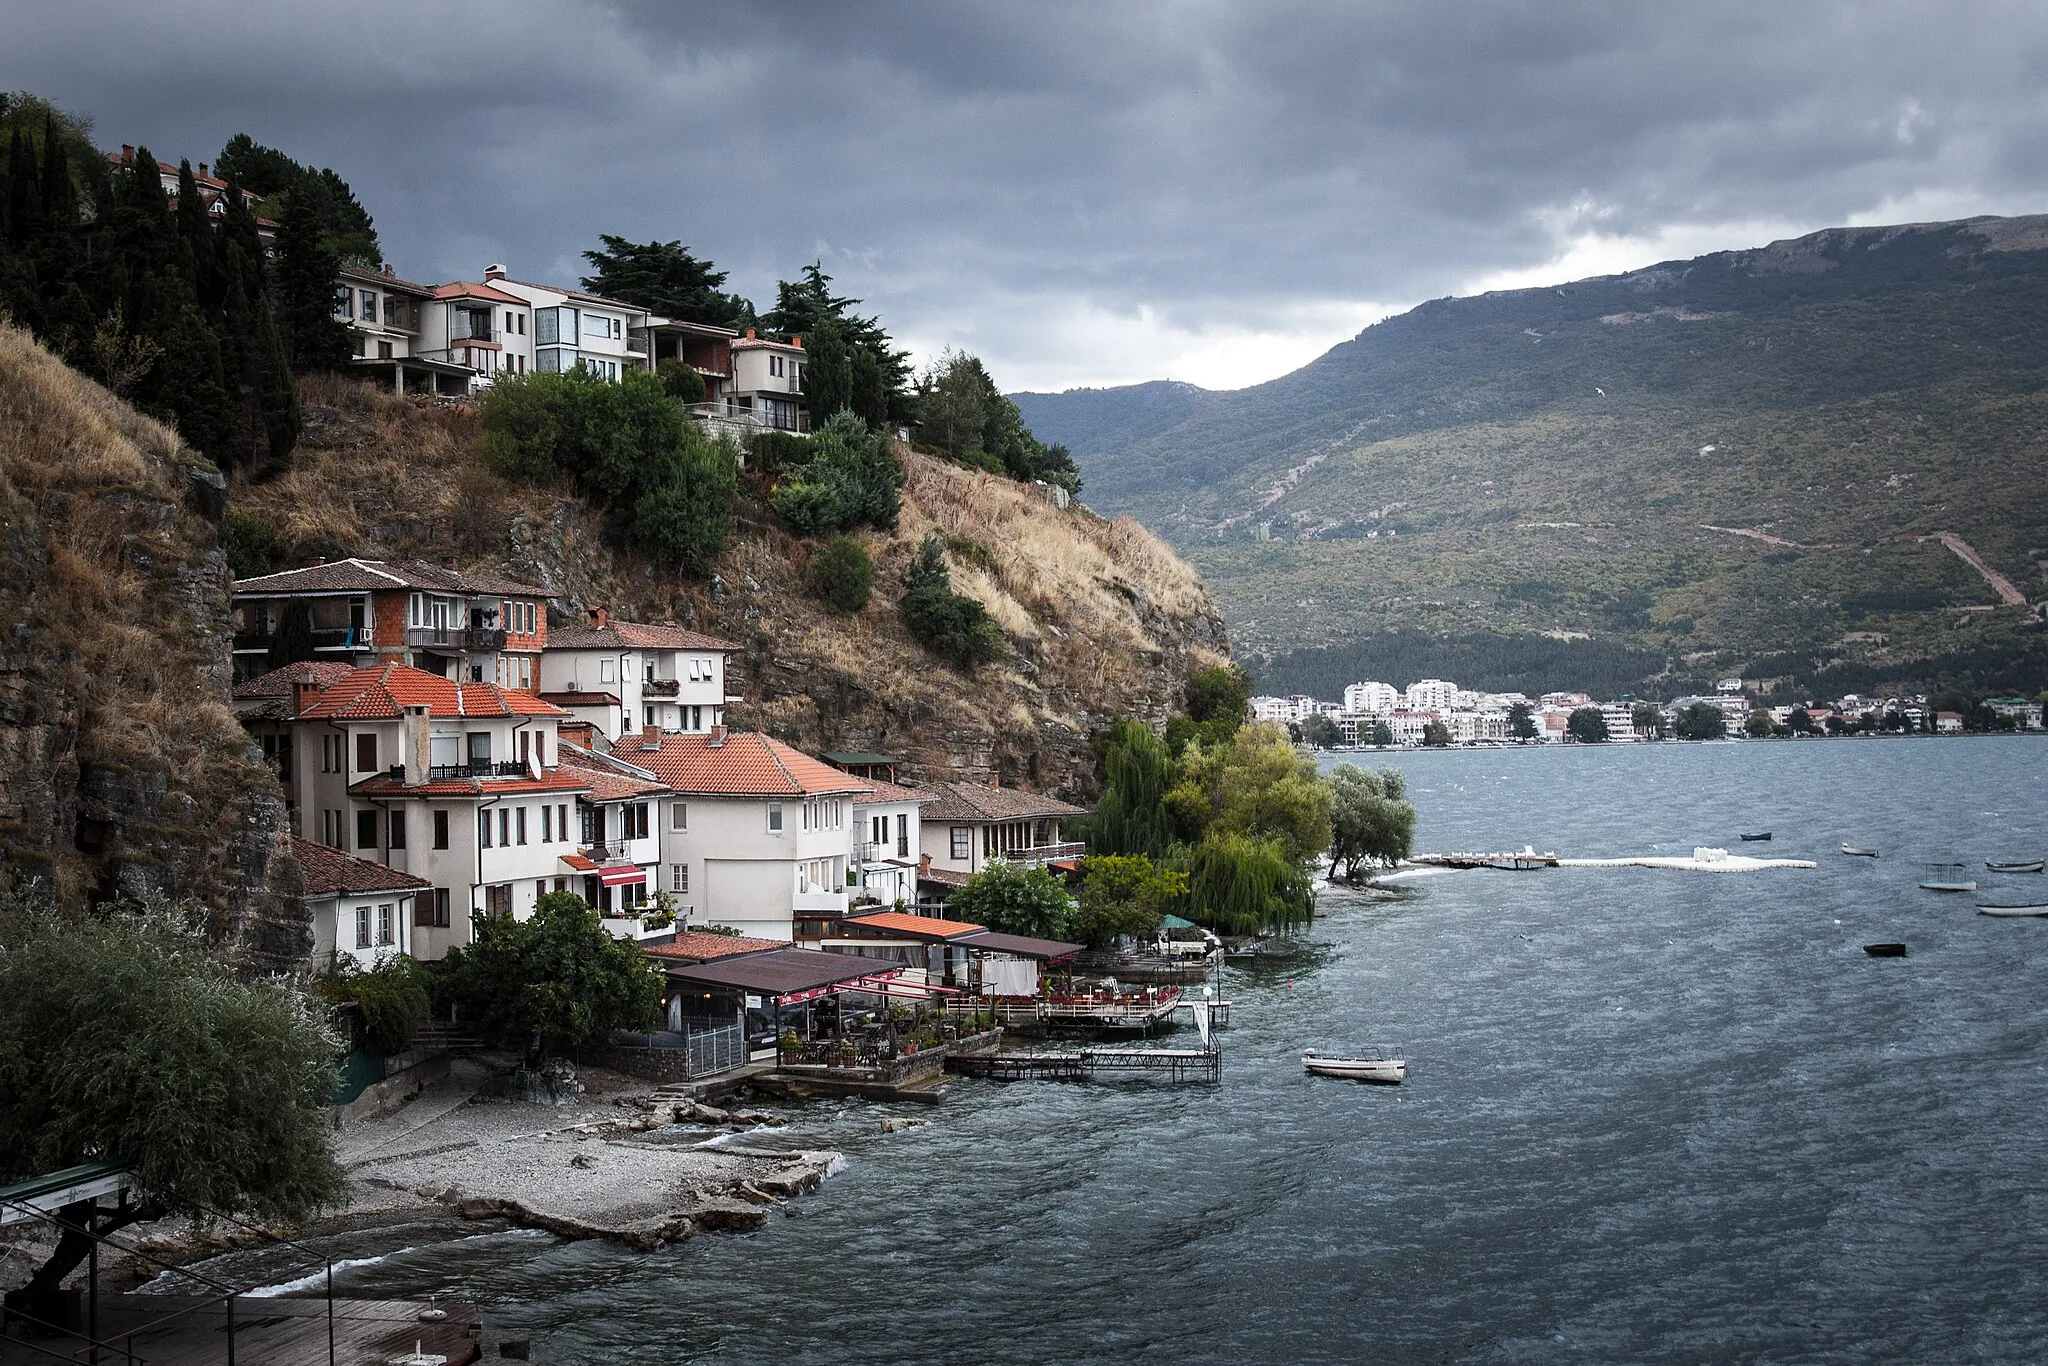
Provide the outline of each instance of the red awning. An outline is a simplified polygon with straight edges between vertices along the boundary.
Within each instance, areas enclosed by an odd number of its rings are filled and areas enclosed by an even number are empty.
[[[934,996],[964,994],[963,989],[931,984],[921,984],[891,976],[871,976],[838,985],[837,990],[862,992],[898,998],[927,999]]]
[[[647,880],[646,870],[636,866],[623,866],[602,869],[598,875],[602,886],[611,887],[644,884]]]

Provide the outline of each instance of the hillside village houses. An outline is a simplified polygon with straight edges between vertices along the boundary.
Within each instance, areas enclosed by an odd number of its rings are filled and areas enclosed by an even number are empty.
[[[664,317],[632,304],[572,288],[514,280],[500,264],[485,266],[482,279],[427,286],[399,278],[387,264],[375,267],[343,266],[335,287],[334,313],[351,331],[354,365],[398,391],[458,396],[475,394],[505,374],[557,373],[580,367],[610,381],[631,369],[653,369],[671,359],[690,365],[705,381],[705,398],[690,411],[713,431],[809,430],[802,389],[807,359],[800,336],[783,342],[706,324]]]

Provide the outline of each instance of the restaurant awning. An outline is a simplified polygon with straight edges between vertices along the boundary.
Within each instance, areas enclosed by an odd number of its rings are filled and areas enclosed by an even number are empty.
[[[848,917],[842,922],[848,931],[863,930],[871,932],[874,937],[911,939],[926,942],[952,942],[986,931],[985,927],[969,922],[914,915],[891,911]]]
[[[598,876],[602,886],[613,887],[642,884],[647,881],[647,873],[645,869],[635,866],[621,866],[601,869]]]
[[[1048,940],[984,930],[979,933],[952,941],[967,949],[1005,953],[1015,956],[1049,962],[1070,957],[1081,952],[1084,946],[1080,944]]]
[[[704,963],[663,965],[667,976],[673,980],[707,986],[726,987],[788,1003],[814,999],[837,989],[873,990],[877,988],[853,985],[864,978],[883,983],[893,978],[893,972],[877,972],[875,960],[794,948],[776,950]]]

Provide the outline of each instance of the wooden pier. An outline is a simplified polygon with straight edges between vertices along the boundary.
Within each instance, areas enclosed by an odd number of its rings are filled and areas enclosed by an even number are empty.
[[[225,1299],[145,1294],[101,1294],[96,1307],[100,1344],[96,1357],[82,1337],[0,1337],[0,1366],[97,1360],[103,1366],[215,1366],[228,1361],[275,1366],[378,1366],[419,1349],[459,1366],[482,1359],[481,1320],[475,1306],[443,1302],[430,1311],[426,1302],[337,1299],[330,1304],[325,1298],[236,1296],[231,1307]]]
[[[1046,1080],[1059,1081],[1085,1081],[1107,1074],[1154,1074],[1172,1081],[1221,1081],[1221,1051],[1214,1046],[1194,1049],[1112,1048],[987,1054],[949,1058],[947,1069],[965,1075],[1000,1081]]]
[[[1489,868],[1514,871],[1525,871],[1559,866],[1558,855],[1526,849],[1519,852],[1473,852],[1427,853],[1413,855],[1406,861],[1415,865],[1463,869]]]

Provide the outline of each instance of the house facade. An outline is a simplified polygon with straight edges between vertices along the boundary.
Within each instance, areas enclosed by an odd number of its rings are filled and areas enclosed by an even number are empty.
[[[392,956],[412,953],[411,933],[415,898],[432,887],[425,879],[369,860],[355,857],[328,846],[293,836],[291,849],[303,872],[303,897],[311,913],[315,963],[321,965],[345,960],[365,970]]]
[[[864,778],[871,791],[855,798],[854,867],[853,891],[857,900],[888,906],[914,907],[918,900],[918,872],[923,845],[921,809],[938,799],[926,792],[906,788],[875,778]]]
[[[388,264],[375,268],[343,265],[335,287],[334,316],[349,329],[352,347],[351,368],[370,375],[400,394],[417,389],[436,394],[467,394],[473,373],[466,365],[427,355],[422,348],[423,329],[439,318],[434,289],[398,278]]]
[[[761,938],[790,941],[800,920],[821,921],[844,914],[849,904],[848,873],[853,863],[857,798],[867,794],[868,784],[760,733],[730,733],[718,726],[707,733],[642,733],[613,746],[612,756],[651,772],[671,791],[660,814],[662,887],[690,911],[691,925],[721,925]]]
[[[559,745],[561,766],[573,772],[588,788],[578,799],[572,828],[579,838],[576,853],[564,856],[565,869],[582,877],[568,888],[582,896],[615,934],[636,939],[663,932],[666,927],[648,930],[640,923],[659,885],[661,850],[659,818],[664,798],[673,794],[650,770],[564,740]],[[678,904],[677,923],[688,920],[688,907]]]
[[[650,727],[666,732],[704,733],[723,725],[729,656],[740,648],[732,643],[678,627],[614,621],[602,607],[589,613],[587,624],[555,628],[540,659],[540,693],[579,719],[588,722],[612,742]]]
[[[545,590],[494,575],[456,571],[419,562],[348,559],[237,581],[231,597],[236,675],[248,680],[264,672],[289,603],[303,600],[312,615],[314,659],[362,666],[392,659],[459,681],[489,683],[530,692],[537,690],[547,631]]]
[[[751,328],[744,336],[729,343],[732,365],[732,380],[717,408],[702,414],[746,428],[802,432],[810,429],[810,419],[803,400],[803,380],[807,358],[799,336],[786,343],[759,338]]]
[[[1086,853],[1085,845],[1061,839],[1060,821],[1087,813],[1084,809],[1056,799],[1013,789],[963,782],[942,782],[917,790],[933,799],[922,807],[920,854],[929,858],[928,870],[950,875],[963,882],[996,858],[1036,865],[1078,858]]]
[[[572,818],[590,787],[576,770],[560,767],[556,727],[563,713],[530,693],[486,683],[461,683],[393,661],[359,669],[323,688],[308,669],[292,705],[291,800],[299,837],[420,878],[428,885],[414,895],[409,951],[417,958],[437,958],[472,941],[471,913],[525,918],[539,895],[552,890],[581,890],[562,857],[578,852],[580,832]]]
[[[467,372],[469,390],[487,386],[500,375],[524,373],[533,366],[531,310],[526,300],[484,282],[458,282],[435,286],[431,303],[426,309],[418,349],[420,355]]]
[[[515,301],[531,318],[531,333],[519,335],[523,353],[531,355],[531,368],[542,373],[565,373],[580,366],[605,379],[617,382],[626,370],[650,368],[646,336],[647,312],[631,304],[575,290],[511,279],[503,265],[493,264],[484,270],[484,286]]]

